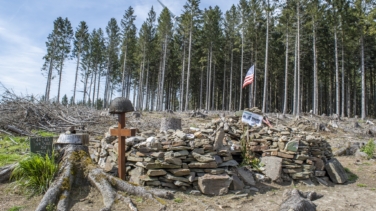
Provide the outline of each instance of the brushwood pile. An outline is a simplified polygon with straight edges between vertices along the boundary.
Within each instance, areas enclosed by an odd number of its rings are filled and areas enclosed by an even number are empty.
[[[271,181],[280,183],[302,181],[306,183],[327,185],[331,182],[339,184],[347,182],[347,175],[342,166],[333,156],[331,147],[327,141],[321,137],[317,133],[283,125],[251,127],[241,122],[241,116],[223,116],[212,119],[210,123],[203,123],[198,126],[174,130],[170,129],[163,131],[157,130],[141,131],[134,137],[126,138],[126,178],[131,184],[184,190],[191,189],[196,193],[201,193],[209,195],[222,195],[232,191],[248,192],[257,190],[257,181]],[[90,150],[91,158],[108,173],[117,174],[118,147],[117,138],[106,133],[101,141],[91,142]]]

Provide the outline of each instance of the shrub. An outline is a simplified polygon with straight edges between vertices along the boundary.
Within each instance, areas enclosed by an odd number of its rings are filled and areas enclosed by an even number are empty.
[[[27,191],[31,193],[31,195],[45,193],[48,189],[54,178],[55,174],[58,170],[58,166],[55,162],[54,156],[49,157],[48,154],[44,157],[34,154],[19,162],[18,166],[12,171],[11,179],[15,179],[18,184]]]
[[[368,157],[368,158],[372,158],[373,156],[373,155],[375,148],[375,144],[373,140],[371,138],[366,145],[361,148],[361,151],[366,153]]]

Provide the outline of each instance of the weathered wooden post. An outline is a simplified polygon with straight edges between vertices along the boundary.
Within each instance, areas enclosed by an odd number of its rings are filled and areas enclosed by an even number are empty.
[[[109,113],[112,114],[118,114],[118,128],[116,129],[111,129],[109,133],[113,136],[118,136],[118,176],[123,180],[125,180],[125,169],[126,169],[125,165],[126,161],[125,152],[125,137],[135,136],[136,132],[136,129],[125,129],[125,119],[126,121],[125,113],[134,111],[134,109],[132,103],[127,99],[123,97],[118,97],[113,100],[110,105],[109,109]]]

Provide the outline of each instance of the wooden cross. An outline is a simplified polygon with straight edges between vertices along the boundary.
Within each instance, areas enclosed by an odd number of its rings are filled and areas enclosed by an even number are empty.
[[[136,134],[136,130],[138,129],[125,129],[125,119],[126,121],[125,113],[119,113],[118,116],[118,128],[116,129],[111,129],[110,131],[110,135],[113,136],[118,136],[118,176],[123,180],[125,180],[125,175],[126,169],[125,165],[126,161],[125,150],[125,138],[128,137],[135,136]]]

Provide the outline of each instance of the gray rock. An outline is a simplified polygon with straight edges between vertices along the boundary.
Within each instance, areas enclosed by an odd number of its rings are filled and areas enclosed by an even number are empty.
[[[196,148],[191,152],[199,153],[197,154],[203,155],[205,153],[203,148]]]
[[[181,165],[177,165],[166,163],[162,162],[164,163],[147,163],[137,162],[136,165],[139,166],[143,167],[147,169],[172,169],[181,168]]]
[[[225,172],[225,169],[221,168],[216,168],[218,169],[205,169],[204,172],[212,174],[217,175],[221,174]]]
[[[136,168],[130,171],[129,173],[130,177],[129,182],[137,185],[141,185],[141,181],[140,176],[144,174],[144,169],[141,167],[136,167]]]
[[[241,181],[237,175],[233,175],[232,177],[233,179],[232,183],[230,185],[230,190],[241,190],[243,189],[245,185],[244,185],[243,181]]]
[[[188,179],[184,177],[180,177],[174,176],[170,174],[167,174],[163,177],[170,180],[179,181],[187,183],[189,183],[189,180]]]
[[[175,132],[175,137],[176,135],[179,139],[184,140],[185,140],[186,136],[186,134],[182,131],[179,130]]]
[[[219,167],[226,167],[230,166],[234,167],[239,165],[239,163],[238,162],[234,160],[229,160],[231,161],[222,162],[224,163],[219,164]]]
[[[296,152],[298,149],[299,145],[299,141],[297,140],[293,140],[288,142],[287,143],[285,147],[285,150],[290,151]]]
[[[201,192],[197,190],[191,190],[190,193],[190,195],[198,196],[201,195]]]
[[[360,149],[357,149],[355,153],[355,157],[358,158],[363,159],[367,159],[368,157],[368,155],[364,152],[360,151]]]
[[[268,157],[262,157],[261,159],[261,163],[264,164],[265,172],[264,172],[266,176],[272,179],[272,181],[276,181],[280,179],[282,172],[282,161],[283,159],[279,157],[270,156]]]
[[[216,133],[215,141],[213,146],[214,150],[218,150],[222,148],[223,146],[223,141],[225,133],[224,132],[222,128]]]
[[[189,152],[187,150],[184,150],[180,151],[174,152],[173,156],[176,157],[180,157],[189,155]]]
[[[183,176],[190,175],[190,173],[191,173],[189,169],[172,169],[168,171],[170,172],[175,176]]]
[[[232,181],[232,178],[227,175],[224,174],[220,175],[214,175],[206,174],[203,176],[198,178],[198,185],[200,190],[203,194],[210,195],[215,195],[217,196],[226,194],[230,185]]]
[[[215,162],[204,163],[196,162],[192,162],[188,164],[188,167],[191,168],[206,168],[204,169],[213,168],[217,168],[217,163]]]
[[[237,167],[237,172],[241,179],[247,184],[254,186],[256,183],[252,174],[249,170],[244,168],[245,167],[239,167],[238,169]]]
[[[336,158],[332,158],[332,159],[326,162],[325,168],[331,180],[335,183],[341,184],[346,182],[348,179],[347,173],[346,172],[341,164]]]
[[[215,161],[214,157],[209,154],[205,155],[201,155],[197,153],[193,152],[192,151],[192,156],[198,161],[204,163],[212,162]]]
[[[165,170],[161,169],[156,170],[150,169],[147,171],[147,175],[150,176],[162,176],[167,174],[167,172]]]
[[[165,158],[165,161],[168,163],[176,165],[182,165],[182,160],[179,158]]]
[[[224,163],[223,162],[223,161],[221,157],[217,155],[214,155],[215,162],[218,164]]]
[[[173,183],[177,186],[185,186],[190,187],[190,184],[180,181],[176,181]]]

